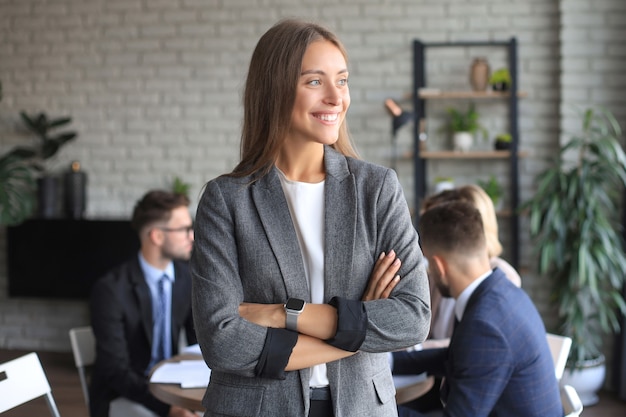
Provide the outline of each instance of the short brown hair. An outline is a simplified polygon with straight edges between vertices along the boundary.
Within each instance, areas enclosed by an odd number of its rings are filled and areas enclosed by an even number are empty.
[[[291,115],[295,101],[297,83],[300,77],[303,57],[309,45],[314,41],[323,40],[331,42],[340,50],[347,62],[347,53],[338,38],[327,29],[316,24],[292,19],[287,19],[277,23],[264,34],[257,43],[250,62],[244,94],[244,116],[241,143],[241,160],[231,175],[239,177],[255,173],[266,174],[274,163],[290,128]],[[339,130],[339,138],[332,147],[345,155],[356,157],[357,155],[351,144],[345,119]]]
[[[482,188],[474,184],[470,184],[456,188],[442,191],[426,198],[422,205],[422,212],[444,202],[463,201],[470,203],[479,210],[482,217],[489,257],[500,256],[503,250],[502,245],[499,239],[498,222],[494,206],[492,200]]]
[[[460,201],[455,201],[438,204],[424,212],[420,218],[418,228],[422,245],[430,252],[435,253],[457,254],[467,256],[473,256],[486,251],[486,241],[481,214],[471,203]]]
[[[190,201],[187,196],[177,193],[160,190],[150,190],[135,205],[131,221],[131,225],[138,234],[147,226],[159,222],[167,222],[171,217],[171,212],[176,208],[189,206]]]

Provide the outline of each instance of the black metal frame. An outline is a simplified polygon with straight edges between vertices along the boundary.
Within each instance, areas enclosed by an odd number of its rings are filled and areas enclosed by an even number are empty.
[[[420,98],[418,93],[419,89],[426,86],[425,59],[426,48],[449,47],[479,47],[484,46],[488,47],[499,46],[506,47],[508,51],[508,63],[511,80],[511,85],[508,103],[509,109],[509,127],[512,138],[509,163],[510,167],[511,201],[512,214],[510,219],[511,241],[510,261],[515,268],[519,268],[519,218],[518,214],[519,198],[519,175],[518,152],[519,136],[518,113],[518,107],[517,40],[513,36],[509,41],[482,41],[436,42],[424,43],[417,39],[413,41],[413,105],[415,113],[413,153],[414,179],[414,221],[416,225],[419,219],[419,211],[422,201],[426,194],[427,180],[426,162],[420,155],[420,121],[426,117],[426,109],[425,100]]]

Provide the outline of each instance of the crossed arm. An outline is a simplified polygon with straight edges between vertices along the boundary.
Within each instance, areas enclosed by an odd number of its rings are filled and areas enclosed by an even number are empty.
[[[298,370],[348,357],[356,353],[337,348],[325,342],[336,334],[337,328],[337,309],[329,304],[307,304],[298,319],[298,339],[287,364],[285,371]],[[381,253],[373,268],[368,285],[361,300],[366,301],[388,298],[400,279],[397,274],[402,264],[392,249],[389,253]],[[286,315],[283,304],[272,304],[242,303],[239,307],[239,313],[242,318],[261,326],[277,328],[285,328]]]

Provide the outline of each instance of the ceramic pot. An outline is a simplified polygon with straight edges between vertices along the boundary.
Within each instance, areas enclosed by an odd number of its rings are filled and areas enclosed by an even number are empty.
[[[436,182],[433,192],[436,194],[446,190],[451,190],[455,188],[455,185],[453,181],[447,180],[443,180]]]
[[[605,358],[602,356],[595,359],[584,361],[579,369],[566,368],[560,381],[560,385],[570,385],[574,387],[578,394],[584,406],[590,406],[596,404],[599,400],[597,393],[602,387],[604,383],[606,372]]]
[[[58,217],[58,212],[60,188],[58,178],[46,175],[37,179],[38,210],[39,217],[44,218],[53,218]]]
[[[487,88],[490,75],[490,68],[488,63],[485,58],[475,58],[472,63],[470,73],[470,83],[474,91],[485,91]]]
[[[454,150],[462,152],[468,152],[473,144],[473,135],[469,132],[455,132],[453,135],[453,142]]]
[[[83,219],[86,207],[86,192],[87,176],[85,172],[81,170],[80,164],[78,161],[74,161],[71,166],[70,170],[64,174],[64,203],[65,213],[68,218],[75,219]]]
[[[511,142],[509,141],[496,140],[494,144],[494,148],[497,150],[507,150],[511,148]]]
[[[493,83],[491,86],[493,91],[504,92],[508,91],[509,87],[509,85],[510,84],[501,82],[499,83]]]

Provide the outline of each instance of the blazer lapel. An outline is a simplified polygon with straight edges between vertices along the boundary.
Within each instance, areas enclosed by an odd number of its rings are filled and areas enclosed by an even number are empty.
[[[310,292],[304,269],[301,251],[291,217],[288,205],[275,167],[266,175],[257,181],[252,187],[252,195],[258,214],[282,275],[288,297],[295,297],[310,301]]]
[[[150,344],[152,344],[153,334],[152,302],[150,291],[138,261],[138,258],[132,266],[131,280],[135,294],[137,298],[141,316],[141,320],[145,333]]]
[[[325,220],[324,225],[325,247],[325,265],[324,270],[325,300],[329,301],[332,295],[345,293],[344,285],[350,286],[350,282],[342,282],[333,278],[337,276],[351,276],[357,216],[357,198],[355,181],[348,168],[346,158],[331,148],[327,146],[324,154],[326,171],[325,194]],[[302,257],[296,233],[292,221],[284,222],[285,218],[292,219],[289,210],[276,169],[275,167],[269,173],[252,186],[252,194],[258,213],[282,274],[285,284],[288,296],[302,298],[310,302],[310,290],[306,279]]]
[[[349,171],[346,158],[327,145],[325,149],[326,182],[325,187],[325,228],[324,232],[325,240],[324,256],[325,260],[324,272],[325,298],[328,302],[333,295],[342,294],[347,290],[342,286],[352,285],[348,280],[336,280],[336,276],[348,277],[352,276],[352,268],[357,216],[357,196],[354,176]]]

